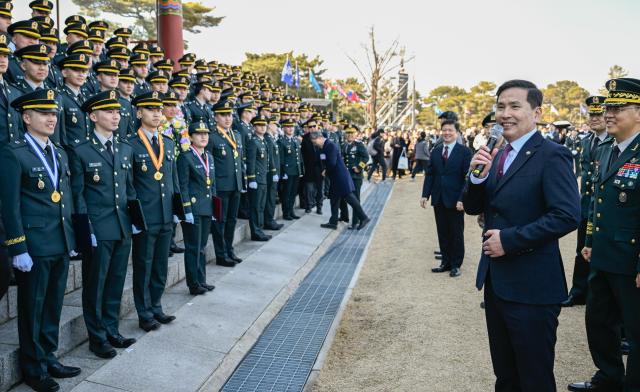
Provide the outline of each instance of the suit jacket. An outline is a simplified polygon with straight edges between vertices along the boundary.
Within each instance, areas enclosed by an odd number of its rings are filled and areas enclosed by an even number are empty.
[[[305,134],[302,138],[301,147],[301,151],[304,169],[304,180],[307,182],[313,182],[317,181],[322,180],[322,168],[320,164],[319,159],[318,153],[310,139],[309,134]]]
[[[334,143],[327,139],[324,143],[323,147],[320,151],[320,158],[326,171],[326,175],[330,180],[330,185],[329,194],[330,198],[339,197],[343,197],[356,190],[350,174],[345,165],[339,150],[338,146]]]
[[[462,201],[463,193],[470,164],[472,154],[470,149],[460,144],[456,143],[450,152],[446,164],[442,156],[443,152],[443,145],[441,144],[433,150],[432,158],[429,162],[423,186],[422,197],[431,198],[431,202],[433,206],[441,204],[448,208],[455,208],[457,202]]]
[[[476,281],[477,288],[481,289],[489,273],[495,294],[505,300],[520,303],[542,305],[558,304],[567,299],[567,289],[562,260],[559,248],[559,238],[576,229],[580,219],[579,197],[576,180],[573,171],[573,157],[566,148],[542,137],[537,131],[523,146],[503,177],[497,180],[497,167],[502,151],[496,156],[487,179],[478,186],[470,183],[463,199],[466,212],[473,215],[484,213],[485,221],[484,230],[500,229],[500,238],[506,255],[494,259],[482,253]]]

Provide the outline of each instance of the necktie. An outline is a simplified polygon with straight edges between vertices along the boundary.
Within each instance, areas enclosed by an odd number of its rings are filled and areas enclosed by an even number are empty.
[[[448,146],[445,146],[444,149],[442,157],[444,163],[446,164],[449,155]]]
[[[504,167],[506,160],[509,154],[512,150],[512,146],[509,144],[507,144],[501,155],[498,165],[497,170],[497,176],[498,180],[502,178],[505,172]]]
[[[620,150],[618,146],[616,145],[614,146],[613,146],[609,161],[608,170],[610,170],[618,158],[620,153]]]
[[[152,147],[156,156],[159,154],[159,149],[157,136],[156,138],[155,134],[152,138]]]
[[[52,169],[53,171],[53,160],[51,147],[50,145],[46,145],[44,150],[45,156],[48,162]]]
[[[113,155],[112,144],[111,140],[107,140],[105,144],[106,149],[110,156],[113,158]]]
[[[594,157],[594,154],[600,142],[600,138],[596,136],[594,136],[594,140],[593,138],[590,154],[591,154],[591,159],[595,158]]]
[[[8,103],[7,93],[6,91],[6,87],[4,83],[3,82],[0,86],[0,96],[5,103]]]

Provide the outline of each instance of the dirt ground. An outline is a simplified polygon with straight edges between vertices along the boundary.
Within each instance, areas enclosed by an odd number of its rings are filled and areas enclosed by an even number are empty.
[[[479,258],[481,230],[473,217],[467,216],[465,222],[466,253],[461,278],[451,278],[446,274],[433,274],[429,270],[440,263],[433,258],[433,251],[438,248],[432,208],[423,211],[419,206],[423,178],[417,178],[415,182],[404,179],[396,182],[391,198],[378,225],[357,285],[350,299],[329,355],[319,376],[310,389],[315,392],[408,391],[450,392],[455,391],[492,391],[494,382],[483,310],[479,306],[483,295],[473,287]],[[567,383],[589,379],[594,369],[587,346],[584,322],[584,306],[562,310],[556,350],[556,378],[559,391],[566,390]],[[561,245],[569,286],[572,272],[576,236],[573,232],[563,239]]]

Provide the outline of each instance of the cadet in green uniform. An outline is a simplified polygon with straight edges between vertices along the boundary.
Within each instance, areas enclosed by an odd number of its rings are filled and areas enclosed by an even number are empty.
[[[246,148],[247,159],[246,159],[249,200],[249,207],[250,211],[249,222],[251,233],[251,239],[254,241],[268,241],[271,237],[262,231],[264,224],[264,209],[266,201],[267,183],[267,176],[270,175],[270,163],[267,144],[264,136],[266,132],[267,122],[266,117],[258,116],[251,121],[254,129],[254,134]]]
[[[213,158],[206,148],[209,141],[209,129],[204,121],[196,121],[189,126],[189,133],[191,140],[189,151],[184,151],[179,155],[177,164],[181,193],[183,197],[186,219],[182,226],[186,251],[184,257],[186,281],[190,294],[195,295],[201,295],[216,288],[206,283],[206,258],[205,249],[211,228],[213,212],[213,198],[215,194],[215,175]]]
[[[4,77],[8,69],[9,55],[10,51],[7,45],[6,35],[0,33],[0,88],[3,92],[0,95],[0,147],[13,142],[22,137],[22,124],[21,117],[14,107],[10,106],[11,102],[21,95],[19,91],[11,85],[10,87]]]
[[[288,220],[297,219],[301,218],[294,213],[294,203],[298,188],[299,179],[302,174],[302,164],[299,139],[294,135],[296,122],[288,118],[281,123],[284,134],[278,141],[281,160],[281,173],[284,184],[282,201],[283,219]]]
[[[119,126],[116,135],[121,138],[127,138],[135,132],[135,115],[131,101],[134,88],[135,78],[134,70],[127,68],[121,70],[119,74],[118,83],[120,110],[120,114],[121,116]]]
[[[184,105],[185,111],[185,119],[190,123],[202,120],[206,123],[209,129],[214,129],[215,125],[213,113],[207,103],[211,95],[213,86],[210,82],[199,82],[194,85],[195,98]]]
[[[39,26],[38,22],[28,20],[24,21],[19,21],[12,24],[8,27],[8,32],[11,37],[11,42],[15,48],[13,54],[9,56],[9,63],[6,78],[9,83],[16,85],[20,81],[24,79],[24,70],[21,68],[19,59],[16,52],[28,46],[38,44],[41,36],[39,30]]]
[[[140,54],[135,54],[131,57],[129,62],[136,75],[136,78],[133,96],[135,97],[142,94],[146,93],[150,91],[150,86],[145,80],[149,73],[148,66],[149,62],[147,54],[142,54],[138,53]]]
[[[172,232],[174,193],[179,193],[175,156],[174,142],[169,137],[159,134],[157,129],[161,121],[162,97],[158,92],[150,92],[136,96],[132,103],[137,109],[137,116],[141,123],[140,129],[128,139],[133,148],[134,158],[134,186],[138,198],[141,202],[148,229],[141,233],[134,233],[132,254],[133,264],[133,281],[134,301],[138,315],[140,328],[146,331],[158,329],[160,323],[165,324],[174,320],[176,316],[167,316],[162,309],[161,300],[166,284],[169,250]]]
[[[590,213],[583,254],[590,263],[589,288],[586,310],[586,325],[589,347],[597,372],[590,381],[568,385],[570,391],[640,391],[640,275],[640,186],[638,176],[640,169],[640,80],[628,78],[611,79],[605,84],[609,94],[605,100],[605,117],[608,132],[615,140],[611,148],[605,148],[593,177],[594,187],[594,208]],[[624,328],[630,349],[625,370],[620,347],[620,326]]]
[[[59,389],[58,385],[51,377],[61,378],[74,377],[80,373],[80,369],[61,365],[54,353],[57,349],[59,324],[67,278],[70,256],[75,255],[75,240],[71,222],[73,207],[68,160],[65,151],[51,142],[50,138],[56,126],[58,108],[55,90],[44,89],[28,93],[12,102],[12,106],[21,112],[26,132],[24,138],[6,146],[0,151],[0,165],[3,171],[0,177],[0,203],[2,207],[2,218],[7,234],[5,243],[13,260],[18,288],[18,330],[20,349],[20,366],[27,384],[36,390],[53,391]]]
[[[244,148],[240,135],[232,129],[232,115],[233,105],[228,101],[222,100],[212,107],[216,124],[216,131],[211,133],[207,150],[214,156],[215,180],[217,195],[221,200],[222,218],[212,223],[212,233],[216,257],[216,264],[223,266],[232,267],[243,261],[235,255],[233,245],[234,235],[241,192],[247,191],[243,188],[243,181],[245,174],[245,170],[243,162]]]
[[[271,230],[280,230],[284,225],[276,222],[275,217],[275,210],[277,199],[277,191],[280,178],[280,156],[279,149],[277,145],[278,131],[278,122],[275,117],[268,118],[267,130],[264,136],[264,140],[267,146],[267,151],[269,159],[269,170],[267,177],[266,198],[264,212],[264,229]]]
[[[90,131],[88,115],[82,109],[82,104],[86,98],[82,92],[82,87],[87,78],[89,65],[89,57],[84,54],[74,54],[63,59],[59,62],[65,81],[65,85],[60,93],[61,101],[61,130],[62,132],[61,143],[65,148],[74,146],[81,142],[88,140]]]
[[[82,110],[88,114],[94,126],[94,131],[88,139],[76,145],[70,154],[73,190],[76,214],[88,217],[93,254],[83,258],[82,272],[83,276],[83,314],[89,337],[89,349],[101,358],[112,358],[117,354],[114,347],[125,348],[135,343],[135,339],[123,337],[119,331],[119,319],[120,307],[131,247],[132,225],[128,209],[128,202],[136,199],[132,170],[133,152],[131,146],[125,141],[120,141],[115,134],[120,120],[120,106],[117,92],[113,90],[99,93],[86,101],[82,106]]]
[[[356,140],[356,136],[359,131],[358,127],[354,125],[348,125],[344,131],[346,137],[346,141],[342,148],[343,158],[353,181],[355,189],[354,194],[359,202],[360,200],[360,193],[363,180],[363,176],[369,157],[366,146],[361,141]],[[356,215],[352,213],[352,223],[349,229],[357,229],[359,223]],[[345,210],[348,211],[346,201],[343,199],[340,206],[341,210]]]
[[[581,197],[581,222],[577,231],[577,241],[575,262],[573,271],[572,286],[567,300],[561,304],[564,308],[576,305],[585,305],[588,289],[589,264],[582,255],[582,249],[584,248],[588,217],[594,191],[592,177],[595,172],[600,153],[605,148],[610,148],[613,138],[607,135],[604,117],[604,96],[592,96],[587,98],[586,102],[589,114],[589,124],[592,132],[581,141],[580,167],[581,173],[580,187]]]

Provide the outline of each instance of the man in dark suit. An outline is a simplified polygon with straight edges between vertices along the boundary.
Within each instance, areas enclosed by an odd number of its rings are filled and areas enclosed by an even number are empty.
[[[459,123],[453,120],[445,120],[442,125],[441,130],[443,142],[433,150],[431,159],[428,165],[423,186],[421,204],[422,208],[426,208],[428,199],[432,198],[431,203],[434,209],[439,245],[442,255],[441,266],[432,269],[432,272],[439,273],[449,271],[451,277],[461,276],[460,270],[464,257],[464,212],[462,197],[472,153],[470,149],[456,142],[460,132]]]
[[[305,185],[306,203],[305,213],[310,213],[314,205],[318,214],[322,214],[323,186],[323,179],[321,166],[319,162],[318,155],[313,143],[310,138],[309,133],[317,130],[318,122],[317,117],[312,117],[303,124],[305,134],[302,138],[301,145],[301,149],[304,171],[304,175],[303,180]]]
[[[497,379],[495,391],[556,391],[554,372],[555,343],[561,302],[567,299],[567,289],[559,246],[559,238],[576,229],[580,219],[579,197],[576,180],[572,170],[573,158],[566,148],[542,137],[535,127],[541,115],[542,93],[533,83],[521,80],[513,80],[505,83],[497,90],[496,122],[503,126],[507,144],[502,151],[488,151],[487,146],[480,149],[470,162],[472,171],[484,164],[484,168],[478,175],[470,174],[470,183],[463,199],[465,211],[471,215],[485,214],[483,252],[480,261],[476,283],[478,289],[484,288],[485,310],[493,368]]]

